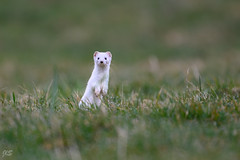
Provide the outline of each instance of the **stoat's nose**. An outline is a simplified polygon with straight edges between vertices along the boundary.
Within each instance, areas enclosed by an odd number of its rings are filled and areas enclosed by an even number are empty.
[[[101,65],[103,62],[104,61],[100,61]]]

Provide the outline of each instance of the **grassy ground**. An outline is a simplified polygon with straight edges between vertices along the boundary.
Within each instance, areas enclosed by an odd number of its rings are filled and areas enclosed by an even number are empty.
[[[1,90],[0,126],[1,150],[13,150],[12,156],[3,158],[4,159],[52,159],[163,159],[239,159],[240,155],[240,120],[239,77],[231,74],[224,78],[219,72],[219,78],[212,76],[213,78],[202,70],[202,75],[198,76],[201,72],[191,67],[183,72],[171,71],[170,67],[167,67],[161,71],[144,71],[138,80],[133,80],[128,83],[123,83],[119,82],[113,78],[109,93],[103,106],[97,109],[83,110],[78,109],[77,104],[84,88],[81,90],[74,88],[70,82],[65,82],[56,70],[52,83],[49,86],[44,88],[34,87],[28,89],[21,87],[10,92],[8,90]],[[157,73],[161,73],[165,71],[164,75],[157,77]],[[164,65],[171,65],[176,64],[176,62],[168,63]],[[116,73],[111,75],[116,77]],[[210,73],[216,73],[216,70]],[[235,73],[233,69],[231,73]],[[143,77],[151,77],[146,79]],[[227,75],[226,72],[222,74]]]
[[[60,159],[64,160],[91,159],[131,159],[163,159],[172,160],[179,159],[190,160],[227,159],[236,160],[240,159],[240,90],[239,19],[240,3],[236,0],[223,1],[215,0],[209,1],[195,0],[167,1],[125,0],[113,3],[108,0],[83,2],[75,0],[67,1],[50,1],[2,0],[0,7],[0,152],[0,160],[23,159]],[[96,109],[80,110],[77,105],[83,93],[92,68],[92,55],[95,50],[103,51],[110,50],[113,55],[109,93],[102,106]]]

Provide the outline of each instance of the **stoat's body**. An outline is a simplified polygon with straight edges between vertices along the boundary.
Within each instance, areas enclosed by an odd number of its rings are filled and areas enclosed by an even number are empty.
[[[108,90],[109,74],[112,57],[112,55],[109,51],[107,52],[100,52],[96,51],[93,56],[95,64],[94,67],[92,74],[89,80],[84,94],[82,98],[79,103],[79,107],[82,107],[80,106],[85,105],[89,107],[92,105],[100,106],[102,97],[107,94]]]

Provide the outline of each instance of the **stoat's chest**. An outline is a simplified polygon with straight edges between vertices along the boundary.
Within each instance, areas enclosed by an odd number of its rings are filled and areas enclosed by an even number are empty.
[[[106,81],[108,78],[108,73],[98,73],[96,76],[96,81],[97,79],[98,83],[102,83]]]

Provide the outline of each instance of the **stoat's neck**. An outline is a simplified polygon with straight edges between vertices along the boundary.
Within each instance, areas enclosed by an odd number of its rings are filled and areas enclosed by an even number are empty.
[[[99,83],[109,78],[109,68],[110,68],[109,66],[103,67],[102,67],[95,65],[91,78],[91,79],[95,79],[93,80]]]

